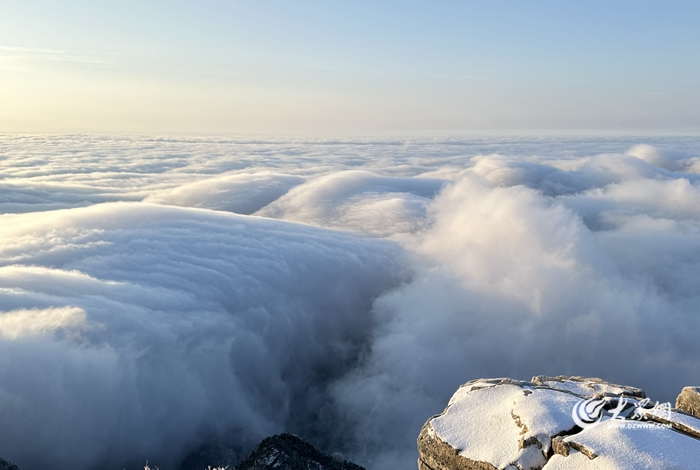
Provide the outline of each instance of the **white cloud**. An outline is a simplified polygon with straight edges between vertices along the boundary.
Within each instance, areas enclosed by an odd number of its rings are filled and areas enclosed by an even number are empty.
[[[700,295],[692,286],[700,282],[700,229],[688,230],[656,218],[657,223],[627,224],[620,230],[596,232],[589,229],[575,212],[525,186],[495,187],[469,173],[442,192],[429,208],[433,223],[408,246],[416,257],[414,282],[381,297],[374,305],[379,324],[368,362],[339,381],[335,388],[338,400],[349,408],[357,447],[365,449],[377,468],[409,448],[421,423],[444,406],[451,393],[467,378],[512,376],[526,379],[535,374],[603,376],[613,381],[644,386],[654,399],[672,400],[684,384],[700,381],[700,350],[693,338],[700,323],[695,311]],[[409,452],[401,461],[401,468],[408,468],[415,455]]]
[[[106,458],[114,462],[152,458],[169,465],[191,446],[203,432],[230,428],[247,429],[237,442],[242,450],[269,434],[302,424],[302,415],[323,404],[323,385],[351,366],[370,335],[371,319],[368,313],[373,298],[402,280],[401,255],[394,244],[281,222],[207,211],[137,203],[116,203],[62,211],[5,216],[0,233],[0,306],[11,313],[0,314],[0,331],[8,340],[0,340],[0,355],[13,361],[0,369],[0,418],[15,424],[0,432],[4,454],[30,468],[90,468]],[[79,337],[59,333],[83,322],[100,327],[83,330]],[[71,305],[69,309],[55,310],[55,305]],[[27,333],[48,333],[40,339]]]
[[[223,210],[248,215],[253,213],[281,197],[296,185],[302,184],[305,180],[297,176],[268,174],[255,174],[239,173],[237,174],[226,174],[189,183],[175,188],[153,192],[143,201],[162,204]]]
[[[0,358],[12,358],[0,368],[0,420],[21,424],[0,433],[3,453],[27,467],[86,469],[104,461],[157,459],[165,466],[180,458],[169,450],[194,448],[205,435],[220,434],[243,450],[267,434],[287,429],[374,468],[407,468],[415,466],[415,440],[422,422],[443,407],[460,382],[483,376],[527,377],[534,374],[582,374],[644,387],[654,399],[671,400],[682,386],[700,381],[700,349],[697,344],[700,267],[700,176],[696,171],[699,139],[648,139],[646,146],[633,139],[326,140],[49,137],[0,137],[0,151],[6,158],[0,172],[0,221]]]
[[[258,212],[257,215],[307,223],[317,225],[386,236],[416,231],[425,217],[426,205],[444,184],[443,180],[415,177],[411,178],[383,177],[369,172],[356,170],[333,173],[322,177],[294,189]]]
[[[87,317],[86,313],[83,309],[75,307],[53,307],[55,308],[35,309],[19,309],[6,312],[0,312],[0,335],[10,339],[16,339],[20,337],[45,333],[52,332],[59,330],[68,330],[77,328],[83,325]]]

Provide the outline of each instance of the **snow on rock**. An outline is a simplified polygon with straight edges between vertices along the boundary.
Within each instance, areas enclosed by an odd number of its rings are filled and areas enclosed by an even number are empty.
[[[624,395],[634,397],[645,398],[646,394],[642,389],[634,387],[612,384],[597,378],[573,377],[560,376],[556,377],[540,376],[536,376],[531,380],[538,385],[557,390],[567,391],[580,396],[588,396],[600,394]]]
[[[418,437],[419,470],[472,470],[631,469],[696,469],[700,458],[700,419],[687,414],[659,406],[647,399],[643,390],[634,387],[612,384],[596,378],[535,376],[530,382],[507,379],[480,379],[466,383],[458,389],[443,412],[427,421]],[[583,423],[573,415],[585,401],[600,412],[592,418],[592,424]]]
[[[460,468],[497,469],[514,468],[530,469],[541,468],[546,462],[551,444],[551,437],[575,427],[571,411],[581,397],[572,394],[541,387],[531,382],[520,382],[507,379],[472,381],[461,387],[452,398],[446,410],[426,423],[419,438],[419,449],[423,466],[434,470]]]
[[[616,420],[609,420],[570,436],[566,437],[562,440],[587,458],[577,457],[575,465],[568,462],[569,456],[557,455],[542,470],[560,470],[583,469],[608,470],[697,469],[700,464],[700,440],[654,423],[621,423]]]
[[[643,410],[643,414],[651,420],[663,424],[668,425],[684,433],[700,439],[700,419],[682,412],[674,411],[666,411],[655,409],[650,409],[648,410]]]

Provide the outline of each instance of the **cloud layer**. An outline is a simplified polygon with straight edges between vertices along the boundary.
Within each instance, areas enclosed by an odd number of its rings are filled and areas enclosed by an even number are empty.
[[[263,436],[284,430],[300,433],[328,450],[338,450],[373,469],[415,467],[415,439],[424,420],[441,410],[459,383],[483,376],[590,375],[643,387],[654,399],[672,400],[683,385],[700,383],[700,348],[694,336],[700,326],[700,139],[519,139],[455,141],[323,141],[194,139],[92,138],[0,138],[6,160],[0,185],[0,265],[0,417],[19,426],[0,432],[0,452],[29,468],[88,469],[98,465],[125,465],[150,458],[169,468],[205,438],[222,435],[242,453]]]
[[[2,422],[14,424],[0,431],[2,452],[29,468],[86,468],[133,459],[158,461],[172,468],[179,456],[203,435],[233,429],[243,430],[236,439],[240,450],[303,419],[323,404],[325,384],[353,366],[370,333],[371,320],[368,314],[373,298],[403,280],[399,249],[388,243],[275,221],[197,210],[131,203],[115,203],[65,211],[2,217],[0,252],[0,329],[3,364],[0,370]]]

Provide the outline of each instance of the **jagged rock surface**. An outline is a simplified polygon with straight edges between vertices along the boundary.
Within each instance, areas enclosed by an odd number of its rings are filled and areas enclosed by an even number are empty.
[[[680,411],[660,406],[647,400],[644,391],[638,388],[612,384],[596,378],[535,376],[531,381],[517,381],[509,379],[483,379],[465,383],[453,396],[444,412],[431,418],[423,427],[418,439],[419,470],[561,470],[570,469],[629,470],[673,468],[678,469],[700,469],[700,419]],[[594,416],[593,422],[582,421],[580,412],[587,403]],[[585,419],[592,417],[584,412]]]
[[[676,408],[684,412],[700,418],[700,387],[685,387],[678,396],[676,402]]]
[[[250,455],[236,466],[234,470],[266,470],[270,469],[281,470],[365,470],[361,467],[336,456],[332,456],[322,452],[305,440],[291,434],[286,433],[264,439],[253,451]]]
[[[9,461],[2,458],[0,458],[0,470],[20,470],[18,466],[13,464]]]

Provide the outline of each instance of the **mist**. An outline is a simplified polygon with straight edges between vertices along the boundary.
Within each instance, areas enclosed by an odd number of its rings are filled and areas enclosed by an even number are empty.
[[[75,470],[136,465],[148,459],[163,468],[175,468],[181,459],[210,439],[223,439],[242,456],[265,436],[288,430],[371,468],[416,468],[415,440],[424,421],[442,410],[458,385],[474,378],[507,376],[524,380],[535,374],[587,375],[641,387],[655,400],[672,401],[683,386],[700,384],[700,312],[700,140],[694,138],[343,140],[70,137],[0,137],[4,162],[0,178],[0,418],[9,425],[0,430],[0,453],[28,470],[49,467]]]

